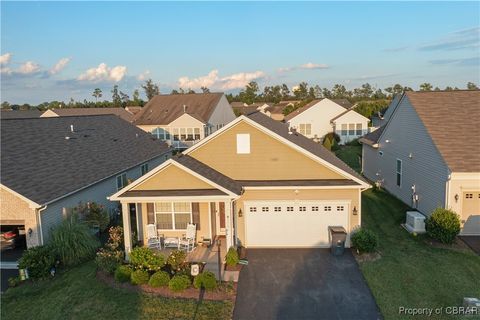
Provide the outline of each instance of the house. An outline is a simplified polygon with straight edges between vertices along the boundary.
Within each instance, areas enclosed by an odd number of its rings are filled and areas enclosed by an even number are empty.
[[[393,111],[386,124],[375,131],[364,136],[360,141],[363,145],[362,169],[365,176],[380,185],[407,204],[428,216],[433,210],[439,207],[451,209],[460,215],[462,223],[462,234],[480,235],[480,142],[478,138],[480,134],[480,91],[462,91],[405,92],[393,107]]]
[[[402,96],[401,94],[396,94],[383,114],[379,113],[377,116],[373,116],[372,118],[372,122],[371,131],[377,130],[379,128],[386,124],[390,118],[390,117],[398,104],[399,101]]]
[[[114,115],[101,115],[97,116],[54,117],[22,119],[1,119],[1,127],[0,222],[3,230],[7,227],[25,229],[28,247],[45,244],[48,240],[51,228],[60,223],[63,217],[81,202],[95,202],[104,206],[112,214],[117,210],[118,204],[107,200],[107,196],[124,187],[130,180],[134,180],[171,157],[171,150],[166,144],[155,139],[141,130]]]
[[[112,114],[118,116],[122,119],[129,122],[133,121],[134,114],[123,108],[119,107],[108,107],[104,108],[72,108],[50,109],[45,111],[40,117],[52,117],[75,116],[80,116],[99,115]]]
[[[0,113],[0,119],[10,119],[31,118],[37,118],[41,116],[42,112],[36,109],[28,110],[8,110],[2,109]]]
[[[329,247],[329,226],[343,226],[348,233],[346,245],[349,246],[349,234],[361,224],[361,192],[369,187],[368,182],[321,145],[297,133],[291,132],[285,124],[274,120],[259,112],[246,116],[242,115],[195,145],[157,167],[144,176],[112,195],[109,199],[122,202],[122,211],[127,213],[131,204],[136,204],[138,224],[132,225],[129,215],[123,215],[126,248],[127,252],[131,249],[130,228],[137,228],[138,234],[143,234],[143,243],[147,240],[144,232],[147,224],[155,224],[159,233],[167,237],[182,237],[188,223],[193,222],[197,228],[197,241],[223,239],[227,247],[241,245],[248,248],[307,247]]]
[[[284,121],[288,123],[290,127],[305,136],[317,140],[322,141],[324,136],[330,132],[334,132],[340,136],[340,144],[346,143],[362,136],[368,132],[368,124],[370,120],[356,112],[351,104],[345,99],[329,99],[325,98],[311,101],[311,102],[285,116]]]
[[[249,104],[241,102],[231,102],[231,105],[235,113],[241,115],[247,115],[254,112],[259,111],[270,116],[270,114],[267,110],[273,104],[269,103],[261,102]]]
[[[204,138],[222,127],[236,118],[231,106],[223,93],[200,93],[194,94],[158,95],[153,97],[135,116],[133,123],[143,130],[150,133],[159,139],[178,149],[184,149],[197,143]]]
[[[135,115],[142,110],[142,107],[140,106],[129,106],[125,107],[125,110],[134,115]]]
[[[294,101],[281,101],[278,103],[274,105],[267,108],[265,109],[270,113],[269,116],[273,119],[279,121],[283,121],[285,116],[284,113],[285,108],[289,107],[290,106],[294,106],[295,104],[301,102],[297,100]]]

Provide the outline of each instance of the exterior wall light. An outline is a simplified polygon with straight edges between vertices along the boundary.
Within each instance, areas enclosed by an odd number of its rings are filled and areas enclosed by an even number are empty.
[[[241,207],[238,212],[238,215],[239,217],[243,217],[243,213]]]
[[[457,201],[458,203],[459,197],[458,193],[457,195],[456,193],[454,197],[456,203]]]
[[[353,211],[353,215],[358,215],[358,211],[356,207],[357,206],[354,206]]]

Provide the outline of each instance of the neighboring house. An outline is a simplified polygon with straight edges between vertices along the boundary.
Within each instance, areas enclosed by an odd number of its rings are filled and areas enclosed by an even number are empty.
[[[274,105],[267,108],[266,109],[270,114],[269,116],[273,119],[279,121],[283,121],[285,117],[284,113],[283,113],[285,109],[289,106],[293,106],[300,101],[296,100],[297,101],[281,101],[278,103]]]
[[[0,119],[12,119],[31,118],[38,118],[42,115],[42,111],[36,110],[1,110],[0,115]]]
[[[287,126],[257,111],[249,116],[242,115],[197,144],[159,166],[110,197],[111,201],[121,201],[123,213],[128,211],[131,204],[137,204],[137,226],[132,226],[129,215],[123,215],[127,253],[131,248],[130,229],[137,228],[138,234],[143,234],[146,242],[145,228],[147,224],[156,224],[159,233],[167,237],[181,237],[185,232],[188,223],[193,222],[197,227],[196,241],[223,238],[227,247],[241,245],[250,248],[262,247],[273,248],[330,247],[328,226],[343,226],[348,234],[346,246],[350,246],[349,239],[350,233],[359,227],[361,222],[361,192],[370,187],[363,178],[321,145],[299,134],[290,132]]]
[[[50,230],[61,222],[64,216],[80,203],[95,202],[105,206],[112,215],[119,205],[107,200],[107,196],[124,187],[130,180],[134,180],[171,157],[171,152],[168,146],[114,115],[102,115],[100,116],[60,117],[28,119],[2,119],[1,123],[0,222],[2,229],[6,226],[25,228],[28,247],[44,244],[48,241]]]
[[[434,91],[430,92],[407,92],[402,96],[392,112],[387,123],[377,130],[364,136],[360,141],[363,145],[362,168],[364,175],[371,180],[379,184],[404,202],[427,216],[438,207],[450,208],[460,215],[462,222],[462,234],[480,235],[480,139],[480,128],[479,124],[480,114],[480,91]]]
[[[135,116],[133,123],[143,130],[150,133],[159,139],[165,141],[170,145],[178,149],[185,149],[197,143],[204,138],[235,119],[236,117],[231,107],[223,93],[201,93],[195,94],[159,95],[153,97]]]
[[[135,115],[142,110],[142,107],[140,106],[128,106],[124,108],[126,109],[125,110],[129,112],[134,115]]]
[[[294,129],[306,137],[314,139],[318,141],[322,141],[324,136],[330,132],[334,132],[340,136],[340,144],[346,143],[362,136],[368,132],[368,127],[369,119],[361,115],[353,110],[354,107],[345,99],[329,99],[325,98],[320,100],[314,100],[302,107],[285,116],[284,121],[288,123],[291,129]]]
[[[377,130],[379,128],[383,126],[387,123],[396,107],[402,96],[401,94],[396,94],[383,114],[379,113],[377,116],[373,116],[372,118],[372,122],[371,131]]]
[[[103,115],[112,114],[118,116],[125,121],[132,122],[134,115],[130,112],[123,108],[119,107],[110,107],[106,108],[72,108],[50,109],[45,111],[40,117],[52,117],[75,116]]]
[[[248,115],[254,112],[259,111],[270,116],[270,112],[268,111],[267,111],[272,104],[270,103],[261,102],[255,103],[249,104],[251,105],[241,102],[231,102],[231,105],[233,109],[237,114],[244,115]]]

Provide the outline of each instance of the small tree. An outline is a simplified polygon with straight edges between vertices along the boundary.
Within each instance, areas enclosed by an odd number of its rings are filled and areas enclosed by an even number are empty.
[[[148,79],[142,87],[144,89],[148,100],[152,99],[155,95],[159,95],[160,93],[159,86],[152,81],[152,79]]]
[[[332,145],[332,144],[329,138],[327,136],[324,140],[323,145],[324,147],[330,151],[331,151]]]
[[[92,96],[95,97],[95,101],[96,103],[98,102],[98,98],[101,98],[102,96],[102,90],[99,88],[95,88],[93,92]]]

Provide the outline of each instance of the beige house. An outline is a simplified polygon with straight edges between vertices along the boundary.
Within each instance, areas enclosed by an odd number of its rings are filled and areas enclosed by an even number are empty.
[[[133,121],[134,114],[126,109],[119,107],[110,107],[106,108],[71,108],[51,109],[47,110],[41,114],[41,118],[48,117],[53,117],[76,116],[106,115],[112,114],[117,116],[126,121],[131,122]]]
[[[131,204],[135,204],[137,209],[137,226],[132,226],[129,215],[123,215],[127,253],[131,248],[130,229],[136,228],[141,239],[146,242],[146,224],[155,224],[159,233],[167,237],[181,237],[186,231],[187,223],[193,222],[197,227],[196,242],[224,238],[227,247],[241,245],[251,248],[260,247],[270,248],[285,247],[329,247],[328,226],[343,226],[349,234],[361,225],[361,192],[369,187],[368,183],[345,164],[322,146],[298,134],[292,134],[286,125],[258,112],[247,116],[243,115],[176,157],[170,159],[147,174],[111,196],[110,200],[122,202],[122,212],[127,212]]]
[[[198,94],[190,94],[158,95],[152,98],[135,116],[133,123],[143,130],[150,133],[159,139],[178,149],[185,149],[197,143],[204,138],[222,127],[236,118],[231,106],[223,93],[200,93]]]

